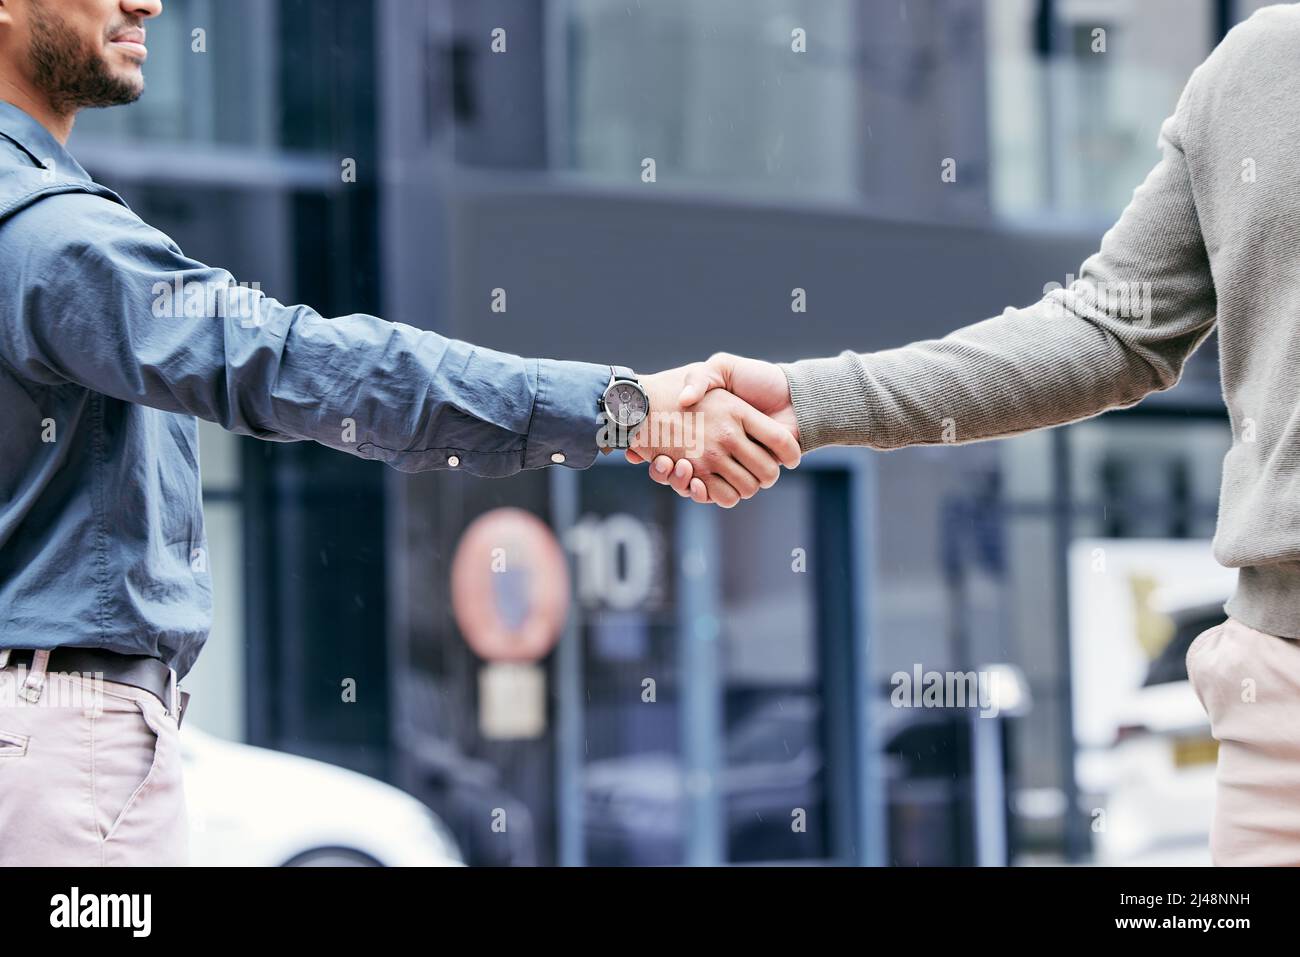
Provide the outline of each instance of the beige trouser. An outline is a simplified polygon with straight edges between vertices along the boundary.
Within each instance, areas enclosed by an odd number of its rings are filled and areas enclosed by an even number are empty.
[[[178,724],[168,708],[151,693],[125,684],[47,672],[39,699],[32,704],[22,693],[23,682],[39,672],[34,662],[32,670],[11,666],[0,669],[0,866],[167,866],[188,864],[189,846]]]
[[[1300,641],[1268,635],[1231,618],[1197,636],[1185,656],[1190,682],[1210,718],[1212,735],[1219,742],[1214,816],[1210,844],[1212,862],[1217,865],[1242,866],[1300,865]]]

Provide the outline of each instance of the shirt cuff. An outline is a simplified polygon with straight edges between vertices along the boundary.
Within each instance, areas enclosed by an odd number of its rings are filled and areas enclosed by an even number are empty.
[[[537,387],[525,450],[523,468],[532,469],[558,465],[579,469],[591,467],[598,453],[597,439],[600,429],[598,403],[610,380],[612,366],[587,363],[552,360],[537,360]]]

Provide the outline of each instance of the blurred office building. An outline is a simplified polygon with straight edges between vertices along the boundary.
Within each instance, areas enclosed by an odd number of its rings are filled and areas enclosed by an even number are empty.
[[[218,736],[322,759],[393,782],[431,806],[454,831],[469,863],[552,864],[819,863],[991,865],[1203,850],[1204,728],[1132,717],[1160,683],[1185,704],[1185,675],[1153,665],[1223,587],[1208,563],[1222,457],[1230,442],[1211,339],[1174,389],[1119,413],[1006,441],[894,451],[826,450],[735,511],[694,507],[610,456],[583,473],[558,467],[491,482],[453,473],[404,474],[307,443],[264,443],[204,427],[202,460],[216,627],[190,679],[193,723]],[[1050,283],[1067,284],[1157,159],[1156,134],[1191,71],[1253,3],[1224,0],[171,0],[151,31],[148,94],[137,106],[83,116],[70,146],[87,168],[192,256],[325,314],[366,312],[512,352],[660,369],[723,350],[777,360],[899,346],[1037,301]],[[999,674],[1000,714],[891,704],[896,672]],[[1140,820],[1165,786],[1188,796],[1188,826],[1165,835],[1153,824],[1115,845],[1122,820]],[[1080,634],[1107,632],[1128,663],[1123,682],[1096,678]],[[1136,740],[1169,776],[1138,786],[1125,774]],[[1171,593],[1173,578],[1205,586]]]

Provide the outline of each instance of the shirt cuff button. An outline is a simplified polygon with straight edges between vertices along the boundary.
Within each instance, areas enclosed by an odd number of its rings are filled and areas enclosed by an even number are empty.
[[[552,453],[551,461],[556,464],[563,464],[566,460],[566,456],[561,452]]]
[[[457,468],[460,464],[460,458],[455,455],[450,455],[447,461],[448,466],[452,468]]]

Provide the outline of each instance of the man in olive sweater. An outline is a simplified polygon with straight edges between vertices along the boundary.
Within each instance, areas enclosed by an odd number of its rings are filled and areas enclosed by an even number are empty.
[[[1225,610],[1229,620],[1197,637],[1187,655],[1190,678],[1220,743],[1212,855],[1218,864],[1300,864],[1300,358],[1300,8],[1281,5],[1263,9],[1235,28],[1191,77],[1159,135],[1162,157],[1069,289],[1056,289],[1028,308],[1012,309],[938,339],[865,355],[854,353],[777,365],[723,355],[698,365],[681,401],[688,405],[710,388],[727,388],[769,414],[796,423],[803,451],[834,444],[888,449],[999,438],[1087,418],[1176,385],[1186,360],[1218,324],[1222,384],[1234,439],[1224,464],[1214,555],[1223,566],[1239,568],[1238,585]],[[701,501],[709,500],[688,463],[656,459],[651,476]]]

